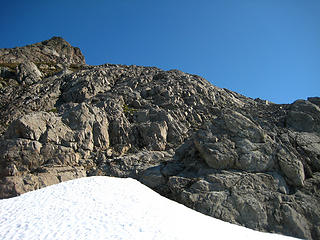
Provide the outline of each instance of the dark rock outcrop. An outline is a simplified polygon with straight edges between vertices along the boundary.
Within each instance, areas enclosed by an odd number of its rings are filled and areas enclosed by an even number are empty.
[[[0,197],[6,198],[62,181],[84,176],[99,175],[135,178],[165,196],[210,216],[258,230],[279,233],[307,239],[320,239],[320,102],[318,97],[299,100],[291,104],[279,105],[258,99],[254,100],[231,91],[214,86],[201,77],[176,70],[164,71],[154,67],[128,66],[107,64],[99,66],[86,66],[80,50],[72,47],[59,37],[23,48],[0,50],[0,75],[3,83],[0,89],[1,138],[0,143]]]

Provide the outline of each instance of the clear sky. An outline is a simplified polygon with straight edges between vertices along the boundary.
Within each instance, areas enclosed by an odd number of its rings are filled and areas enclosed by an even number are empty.
[[[276,103],[290,103],[297,99],[305,99],[309,96],[320,96],[320,0],[164,0],[160,1],[146,0],[93,0],[87,1],[77,0],[43,0],[39,1],[33,0],[23,1],[11,0],[1,2],[0,27],[0,48],[9,48],[33,43],[48,39],[54,36],[61,36],[73,45],[79,47],[85,55],[87,63],[93,65],[109,63],[155,66],[166,70],[177,69],[202,76],[218,87],[227,88],[253,98],[267,99]]]

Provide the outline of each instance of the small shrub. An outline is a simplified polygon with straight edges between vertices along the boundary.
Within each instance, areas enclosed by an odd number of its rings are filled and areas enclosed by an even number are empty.
[[[48,111],[48,112],[57,113],[58,112],[57,108],[53,108]]]
[[[6,67],[15,72],[16,71],[16,67],[20,64],[18,63],[0,63],[0,67]]]
[[[137,109],[131,108],[126,104],[124,104],[123,107],[123,112],[126,114],[132,114],[137,111]]]
[[[70,68],[71,71],[75,72],[79,71],[83,69],[83,66],[78,64],[71,64],[69,68]]]

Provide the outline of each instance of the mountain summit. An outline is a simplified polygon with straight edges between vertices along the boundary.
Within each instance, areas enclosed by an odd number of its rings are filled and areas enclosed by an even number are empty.
[[[35,63],[53,63],[58,64],[58,63],[81,64],[85,64],[85,60],[79,48],[73,47],[66,41],[60,37],[52,37],[51,39],[34,44],[22,47],[18,47],[11,49],[0,49],[0,63],[21,63],[25,61],[31,61]]]
[[[164,71],[155,67],[131,66],[108,64],[97,66],[86,65],[80,50],[71,46],[61,38],[55,37],[47,41],[20,48],[0,50],[0,198],[7,198],[50,185],[80,177],[101,175],[134,178],[163,195],[207,215],[261,231],[274,232],[306,239],[320,239],[320,97],[311,97],[306,100],[298,100],[291,104],[274,104],[265,100],[248,98],[239,94],[213,85],[201,77],[176,70]]]

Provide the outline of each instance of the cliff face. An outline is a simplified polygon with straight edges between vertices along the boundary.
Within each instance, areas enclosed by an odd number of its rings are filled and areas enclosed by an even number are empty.
[[[257,99],[253,100],[231,91],[214,86],[199,76],[184,73],[177,70],[165,71],[152,67],[113,65],[87,66],[79,49],[72,47],[59,37],[23,48],[0,50],[0,117],[1,121],[0,162],[0,198],[6,198],[62,181],[84,176],[101,175],[135,178],[165,196],[210,216],[258,230],[279,233],[307,239],[320,239],[320,98],[315,97],[285,105],[278,105]]]

